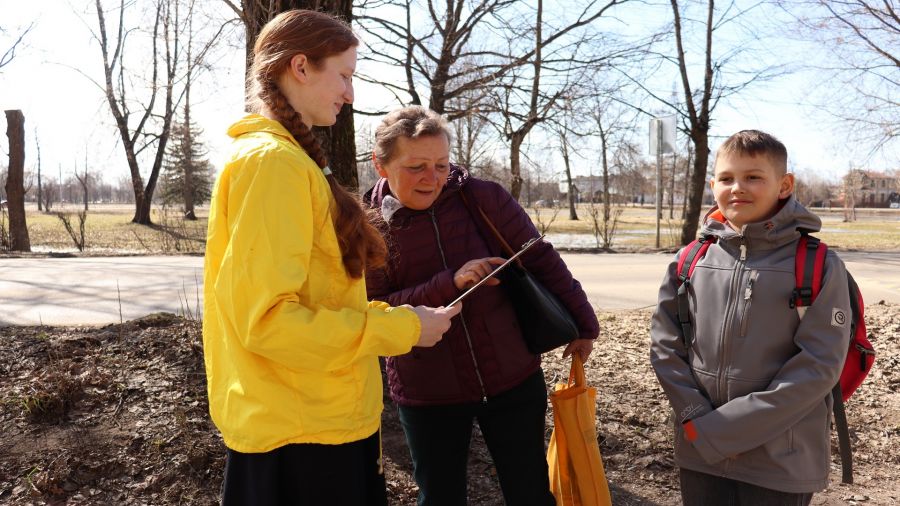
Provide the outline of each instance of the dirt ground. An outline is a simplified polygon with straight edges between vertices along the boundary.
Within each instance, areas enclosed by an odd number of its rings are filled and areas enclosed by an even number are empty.
[[[0,504],[112,504],[193,505],[216,504],[224,465],[224,447],[208,417],[199,324],[169,315],[152,315],[123,324],[96,328],[28,327],[0,327]],[[648,363],[647,334],[650,310],[601,313],[602,339],[587,365],[588,382],[598,388],[598,436],[615,505],[679,505],[676,469],[673,465],[667,406]],[[900,306],[874,303],[867,308],[868,329],[879,356],[871,376],[848,404],[856,464],[855,485],[835,484],[812,500],[814,505],[890,505],[900,501]],[[410,475],[410,462],[394,407],[387,400],[384,418],[384,451],[391,504],[414,505],[416,489]],[[469,466],[471,505],[503,505],[492,462],[476,430]],[[566,377],[568,364],[549,354],[544,361],[548,387]],[[839,459],[834,455],[832,479],[839,481]]]

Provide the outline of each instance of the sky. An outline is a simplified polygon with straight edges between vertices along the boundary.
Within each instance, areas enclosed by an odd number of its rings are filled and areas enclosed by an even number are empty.
[[[61,173],[65,180],[76,166],[81,173],[86,159],[92,173],[101,172],[106,181],[113,182],[127,175],[127,165],[109,109],[102,91],[89,78],[102,82],[102,62],[98,43],[91,33],[96,21],[91,2],[83,0],[43,0],[35,2],[0,0],[0,26],[7,31],[0,35],[0,51],[5,50],[14,35],[33,22],[34,26],[13,62],[0,70],[0,108],[24,110],[26,125],[26,167],[33,167],[36,159],[35,133],[39,136],[42,170],[54,177]],[[803,104],[817,76],[799,73],[762,86],[720,105],[715,112],[711,142],[713,150],[728,135],[740,129],[756,128],[771,132],[787,145],[794,170],[817,173],[829,179],[836,179],[850,167],[863,165],[874,170],[898,168],[896,153],[877,155],[860,162],[869,148],[847,143],[848,134],[841,125],[830,124]],[[243,114],[243,49],[235,46],[222,46],[213,58],[214,71],[202,74],[192,93],[192,113],[205,133],[203,138],[214,164],[219,165],[228,143],[226,127]],[[387,94],[356,81],[356,101],[365,108],[376,109]],[[774,38],[764,41],[771,55],[796,55],[811,50],[786,39]],[[234,17],[223,1],[204,0],[205,7],[222,20]],[[576,161],[575,173],[588,174],[590,160]],[[8,146],[5,134],[0,140],[0,155],[6,164]],[[632,28],[637,26],[636,18],[621,17],[620,22]],[[662,78],[660,87],[670,89],[679,83]],[[639,137],[647,150],[646,134]],[[374,120],[360,117],[358,124]],[[5,133],[5,120],[3,116],[0,126]]]

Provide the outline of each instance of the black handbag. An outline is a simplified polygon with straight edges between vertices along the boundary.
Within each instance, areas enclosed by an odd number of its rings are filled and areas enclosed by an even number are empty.
[[[517,258],[513,263],[498,274],[501,284],[512,303],[527,347],[532,353],[541,354],[552,350],[569,343],[578,338],[579,333],[577,325],[571,315],[559,299],[538,281],[523,265]],[[477,217],[465,193],[462,188],[459,193],[477,226],[481,221],[487,227],[499,243],[502,250],[508,257],[515,253],[484,212],[480,206],[475,206],[478,212]],[[479,231],[484,229],[478,226]]]

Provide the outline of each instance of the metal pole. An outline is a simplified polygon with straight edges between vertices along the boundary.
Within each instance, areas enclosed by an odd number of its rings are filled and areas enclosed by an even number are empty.
[[[663,129],[662,120],[658,118],[655,122],[657,129],[657,141],[656,145],[657,165],[657,186],[656,209],[656,236],[655,247],[660,249],[660,224],[662,212],[661,208],[662,198],[662,151]]]

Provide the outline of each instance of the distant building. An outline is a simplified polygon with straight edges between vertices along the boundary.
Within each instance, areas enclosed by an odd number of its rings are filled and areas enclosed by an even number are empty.
[[[858,169],[852,169],[844,176],[841,197],[842,203],[848,196],[848,192],[852,193],[851,197],[857,207],[889,207],[892,203],[900,201],[900,174]]]
[[[593,175],[591,176],[579,176],[573,177],[572,182],[576,198],[576,202],[602,202],[604,193],[603,176]],[[625,197],[619,189],[619,187],[624,185],[624,179],[617,174],[609,174],[610,192],[610,201],[619,203],[630,202],[630,199]],[[568,197],[568,182],[564,179],[558,183],[560,196],[565,201]]]

